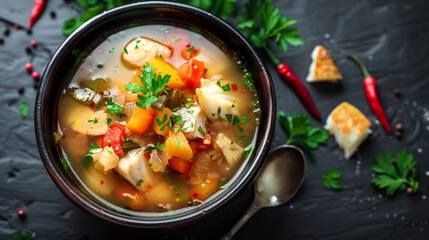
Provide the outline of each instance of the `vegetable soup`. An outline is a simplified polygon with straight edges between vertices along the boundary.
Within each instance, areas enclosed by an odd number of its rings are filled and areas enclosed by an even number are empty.
[[[75,177],[91,196],[112,208],[122,211],[159,212],[183,208],[200,204],[217,192],[227,187],[229,181],[252,151],[260,114],[258,99],[250,75],[236,56],[223,50],[202,35],[182,28],[163,25],[146,25],[130,28],[110,35],[87,56],[83,60],[61,95],[58,107],[58,126],[54,134],[59,148],[63,155],[62,162],[70,174]]]

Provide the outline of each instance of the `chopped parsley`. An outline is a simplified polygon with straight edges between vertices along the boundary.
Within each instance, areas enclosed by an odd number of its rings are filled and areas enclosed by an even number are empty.
[[[142,149],[140,149],[136,152],[135,156],[136,156],[140,153]]]
[[[233,116],[232,114],[225,114],[226,117],[229,123],[231,123]]]
[[[69,166],[68,163],[64,157],[61,157],[61,161],[65,170],[67,170]]]
[[[180,148],[179,147],[179,139],[176,139],[176,149]]]
[[[25,101],[22,101],[19,107],[19,109],[21,113],[21,114],[23,117],[27,117],[28,115],[28,108],[29,104]]]
[[[137,106],[143,109],[151,106],[154,102],[158,101],[158,98],[162,90],[170,81],[171,75],[165,74],[163,78],[160,74],[158,76],[155,71],[149,63],[141,68],[143,75],[139,75],[140,80],[145,87],[135,83],[131,82],[125,85],[127,91],[131,91],[133,93],[137,93],[141,92],[145,95],[138,95],[138,98],[142,101],[136,103]]]
[[[162,120],[159,119],[159,117],[155,118],[155,121],[160,128],[165,122],[166,123],[168,116],[168,115],[169,114],[165,113]],[[167,124],[163,125],[165,126]]]
[[[112,47],[109,51],[109,53],[114,53],[115,49]]]
[[[136,186],[141,186],[143,182],[142,178],[141,180],[140,178],[139,180],[136,184]]]
[[[95,142],[92,142],[88,150],[88,151],[83,160],[83,162],[84,166],[87,170],[91,164],[93,160],[92,156],[90,156],[94,153],[92,151],[101,147]]]
[[[199,132],[204,136],[205,136],[205,132],[202,128],[201,125],[198,129]]]
[[[238,117],[234,115],[233,117],[232,124],[234,126],[238,124],[240,124],[240,120],[239,117]]]
[[[126,47],[124,47],[123,50],[125,53],[126,54],[128,55],[128,51]]]
[[[114,115],[118,113],[123,110],[125,110],[123,109],[125,108],[120,105],[116,103],[111,100],[110,100],[107,106],[107,110],[109,111],[111,115]]]
[[[120,118],[125,118],[127,115],[124,113],[117,113],[116,115]]]
[[[162,59],[163,59],[163,57],[160,53],[159,55],[159,58]]]
[[[241,142],[242,141],[248,136],[244,135],[243,136],[239,136],[238,138]]]
[[[109,154],[113,154],[113,152],[109,150],[106,152]]]
[[[166,33],[169,33],[170,32],[170,28],[166,27],[160,27],[160,30]]]
[[[186,98],[187,103],[186,101],[185,106],[187,108],[188,108],[193,104],[193,100],[190,98]]]
[[[231,87],[229,83],[226,83],[228,84],[222,86],[220,82],[221,81],[217,81],[217,85],[224,91],[226,92],[227,91],[231,91]]]
[[[256,99],[252,101],[252,104],[254,107],[258,106],[259,102],[259,101],[260,100]]]
[[[225,178],[221,178],[223,179],[219,179],[217,182],[218,188],[221,189],[225,189],[227,186],[227,182],[229,181]]]
[[[173,44],[182,40],[183,39],[177,39],[173,36],[171,40],[171,44]]]
[[[218,107],[217,111],[217,115],[220,115],[221,109],[221,107]],[[214,116],[214,115],[213,114],[213,116]]]
[[[112,121],[112,119],[110,118],[107,119],[107,124],[110,125]]]
[[[194,46],[192,46],[186,49],[190,54],[191,52],[191,55],[194,51]]]
[[[190,114],[193,114],[194,112],[194,110],[188,110],[186,111]]]
[[[246,147],[244,150],[245,158],[247,158],[251,152],[252,151],[252,147],[250,146]]]
[[[173,124],[182,125],[184,123],[182,118],[181,114],[173,114],[171,115],[173,122]]]
[[[88,122],[93,122],[94,124],[98,123],[98,121],[96,117],[94,120],[88,120]]]

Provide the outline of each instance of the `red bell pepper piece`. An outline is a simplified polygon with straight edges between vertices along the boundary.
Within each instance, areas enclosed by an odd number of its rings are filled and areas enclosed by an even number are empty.
[[[116,155],[123,156],[124,153],[122,148],[123,144],[123,139],[125,139],[126,138],[125,127],[117,123],[111,125],[108,131],[104,134],[102,143],[103,147],[103,148],[107,146],[111,145]]]
[[[346,56],[355,61],[361,69],[365,77],[364,82],[365,91],[368,102],[372,110],[377,118],[388,134],[391,134],[392,132],[391,128],[384,110],[380,102],[376,83],[376,79],[370,75],[366,68],[360,60],[356,57],[352,55],[348,54]]]
[[[204,62],[196,60],[197,59],[192,59],[190,63],[183,63],[183,64],[179,66],[178,71],[179,77],[184,80],[190,89],[194,90],[199,87],[200,87],[201,80],[204,76],[205,72],[205,67]]]

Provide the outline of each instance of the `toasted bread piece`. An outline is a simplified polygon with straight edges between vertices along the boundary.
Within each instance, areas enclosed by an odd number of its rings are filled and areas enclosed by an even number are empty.
[[[347,159],[355,152],[357,148],[363,141],[371,132],[369,128],[371,124],[364,114],[362,114],[359,110],[349,103],[343,102],[332,111],[328,117],[325,129],[335,136],[336,141],[343,150],[344,148],[345,156]]]
[[[314,49],[311,56],[313,61],[310,66],[309,73],[307,77],[307,81],[311,82],[322,81],[334,81],[342,79],[342,76],[327,50],[323,46],[318,45]]]

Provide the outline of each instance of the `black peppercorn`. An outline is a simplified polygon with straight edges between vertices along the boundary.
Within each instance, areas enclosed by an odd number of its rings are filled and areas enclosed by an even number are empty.
[[[22,95],[24,92],[24,88],[22,86],[18,86],[20,87],[17,87],[17,90],[20,95]]]
[[[391,158],[391,163],[395,164],[396,163],[396,159],[395,158]]]
[[[413,192],[413,189],[410,187],[407,188],[407,193],[409,194],[413,194],[414,190]]]
[[[33,53],[32,52],[32,50],[30,46],[26,46],[25,51],[29,54]]]
[[[400,89],[396,88],[395,90],[394,88],[394,95],[397,97],[401,96],[401,94]]]
[[[0,44],[3,44],[4,40],[3,36],[0,35]]]
[[[10,32],[10,30],[6,25],[3,29],[3,33],[6,35],[8,35]]]
[[[50,11],[50,14],[51,18],[56,18],[56,12],[54,11]]]
[[[399,123],[397,125],[396,123],[396,127],[395,125],[397,131],[402,131],[403,129],[403,125]]]

